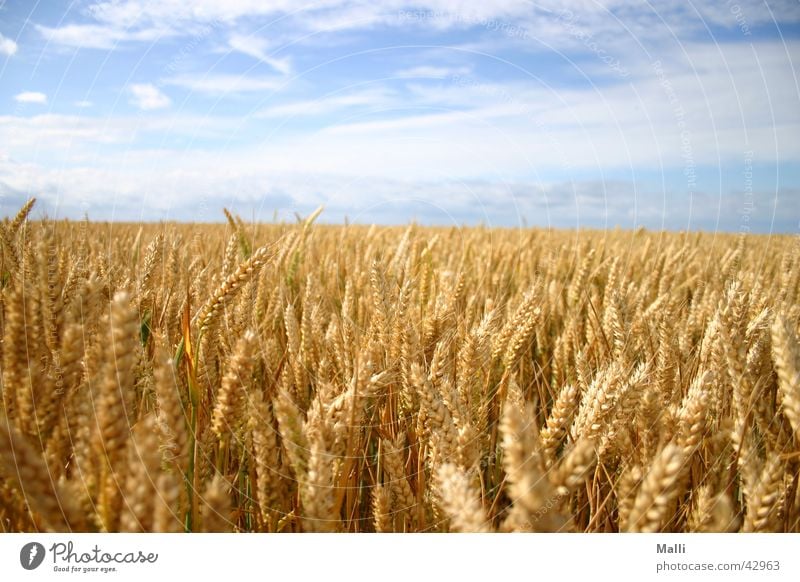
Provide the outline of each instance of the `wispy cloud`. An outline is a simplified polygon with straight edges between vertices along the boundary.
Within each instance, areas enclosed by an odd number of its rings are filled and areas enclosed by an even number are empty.
[[[287,57],[275,57],[269,54],[269,43],[264,39],[255,36],[249,35],[234,34],[229,40],[229,45],[231,49],[256,59],[268,65],[283,75],[289,75],[292,71],[291,60]]]
[[[143,83],[130,85],[129,90],[131,96],[130,103],[140,109],[145,111],[165,108],[170,106],[171,102],[170,98],[162,92],[159,88],[152,84]]]
[[[328,114],[333,112],[357,107],[362,114],[371,109],[369,108],[386,107],[397,102],[397,96],[387,88],[377,88],[377,89],[348,92],[343,94],[326,95],[317,99],[296,101],[270,107],[262,110],[254,115],[259,118],[284,118],[314,116]]]
[[[164,26],[147,28],[139,30],[119,28],[105,24],[90,24],[68,24],[58,27],[52,27],[37,25],[36,29],[48,41],[55,44],[79,48],[108,50],[116,48],[127,42],[142,42],[151,43],[160,39],[176,35],[177,31]]]
[[[18,94],[14,97],[15,101],[20,103],[31,104],[42,104],[42,105],[47,103],[47,98],[46,94],[39,92],[26,91]]]
[[[1,34],[0,35],[0,55],[13,56],[17,52],[18,48],[17,43],[13,40],[8,38]]]
[[[453,67],[426,65],[423,65],[400,70],[395,73],[397,77],[422,78],[444,78],[456,75],[464,75],[472,73],[471,67],[465,66]]]
[[[178,0],[170,0],[159,2],[143,2],[139,0],[105,0],[96,2],[89,6],[88,11],[95,19],[121,28],[144,27],[158,23],[168,22],[178,26],[194,21],[217,21],[232,22],[245,17],[269,15],[296,9],[296,4],[290,0],[273,0],[269,2],[255,2],[251,0],[229,0],[225,2],[219,2],[215,0],[199,0],[189,3]],[[314,7],[319,2],[311,2],[309,6]]]
[[[184,74],[163,80],[165,84],[182,87],[193,92],[216,95],[271,91],[280,88],[285,81],[280,78],[247,75],[225,74]]]
[[[0,147],[7,147],[20,159],[32,159],[45,154],[41,144],[47,144],[49,157],[67,164],[81,164],[88,160],[103,164],[112,154],[106,149],[109,144],[125,144],[128,155],[141,151],[149,151],[149,147],[142,138],[149,138],[162,143],[166,138],[211,139],[228,139],[233,122],[230,118],[182,114],[177,112],[173,114],[98,117],[86,115],[41,114],[29,116],[0,115]]]
[[[15,156],[24,159],[28,158],[31,152],[37,150],[43,144],[62,154],[80,154],[74,147],[82,144],[92,148],[110,143],[121,143],[126,137],[130,139],[132,124],[121,124],[118,119],[105,121],[81,116],[52,114],[42,114],[31,116],[0,116],[0,142],[15,152]]]
[[[224,3],[213,0],[146,2],[139,0],[103,0],[91,3],[83,13],[89,16],[91,22],[79,23],[71,22],[55,27],[38,26],[39,31],[52,42],[87,48],[109,48],[121,42],[150,42],[159,38],[195,35],[200,26],[215,23],[233,30],[244,21],[259,18],[273,18],[269,30],[304,34],[334,31],[364,30],[380,26],[400,29],[459,30],[484,31],[495,39],[517,44],[539,38],[554,47],[576,46],[581,43],[575,34],[565,33],[565,25],[575,31],[589,31],[593,38],[606,41],[621,37],[659,35],[666,39],[674,39],[676,35],[686,38],[714,26],[749,28],[783,22],[800,23],[800,13],[794,0],[771,1],[767,10],[762,0],[738,0],[735,4],[699,1],[688,4],[683,0],[665,0],[655,5],[631,5],[630,0],[610,0],[600,3],[577,0],[543,0],[532,5],[528,0],[500,0],[478,3],[473,0],[422,0],[415,2],[392,0],[376,3],[359,0],[317,0],[300,4],[287,0],[256,2],[249,0],[230,0]],[[266,54],[264,41],[233,33],[231,47],[268,63],[272,58]],[[286,68],[287,63],[278,58],[271,66]],[[624,23],[624,34],[620,36],[620,23]]]

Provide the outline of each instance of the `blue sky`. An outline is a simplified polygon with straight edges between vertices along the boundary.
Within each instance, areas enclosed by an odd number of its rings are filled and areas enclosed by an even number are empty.
[[[324,204],[327,222],[465,224],[692,229],[797,233],[800,228],[800,6],[796,0],[764,3],[753,0],[631,2],[578,0],[556,2],[430,0],[418,2],[347,0],[304,1],[206,0],[31,2],[0,0],[0,214],[9,215],[31,194],[40,199],[39,215],[93,219],[217,221],[224,205],[248,219],[292,218]]]

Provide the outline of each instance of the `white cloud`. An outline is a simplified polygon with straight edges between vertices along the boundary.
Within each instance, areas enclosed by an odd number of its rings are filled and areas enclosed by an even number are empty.
[[[229,40],[229,46],[233,50],[254,58],[268,65],[283,75],[288,75],[292,72],[291,60],[287,57],[280,58],[272,56],[268,53],[269,43],[264,39],[252,35],[248,36],[238,34],[234,34]]]
[[[168,107],[171,103],[170,98],[154,85],[150,84],[134,84],[129,87],[131,95],[130,103],[142,110],[153,110]]]
[[[402,223],[415,218],[425,223],[457,225],[480,222],[509,226],[526,222],[536,225],[566,227],[586,226],[605,227],[619,225],[629,228],[641,225],[653,228],[714,228],[718,219],[722,229],[739,229],[742,198],[736,192],[698,193],[692,198],[653,186],[617,180],[576,180],[572,181],[514,180],[479,181],[458,179],[423,181],[369,175],[307,174],[301,171],[279,172],[257,166],[253,158],[237,165],[234,151],[223,155],[198,152],[189,156],[161,150],[144,156],[116,155],[110,164],[64,169],[0,159],[0,210],[13,212],[25,200],[24,192],[35,192],[50,215],[81,218],[85,211],[95,220],[175,219],[193,221],[220,220],[223,205],[256,220],[271,220],[274,210],[291,219],[291,211],[309,212],[322,203],[326,208],[323,220],[339,222],[346,216],[358,222]],[[773,213],[778,217],[777,228],[784,231],[795,228],[794,219],[800,211],[800,191],[784,188],[780,192],[754,191],[751,227],[769,231]]]
[[[154,26],[139,30],[119,28],[100,23],[102,24],[69,24],[59,27],[49,27],[41,25],[36,25],[36,29],[48,42],[71,47],[108,50],[116,47],[122,42],[144,42],[151,43],[163,38],[176,35],[180,32],[165,25]]]
[[[93,106],[92,102],[88,100],[79,100],[74,103],[75,106],[79,108],[88,108]]]
[[[69,24],[59,27],[49,27],[41,25],[36,25],[37,31],[49,42],[62,45],[82,48],[111,49],[123,36],[122,32],[103,25]]]
[[[195,0],[189,3],[182,0],[162,0],[158,2],[152,2],[140,0],[108,0],[95,3],[88,8],[93,17],[100,21],[122,28],[129,28],[163,22],[172,22],[176,24],[182,24],[188,21],[200,21],[209,22],[217,20],[227,22],[232,22],[243,17],[274,14],[298,9],[296,3],[291,0],[272,0],[265,2],[254,0],[229,0],[225,2],[214,0]],[[331,2],[311,2],[308,6],[313,7]]]
[[[284,79],[269,77],[253,76],[226,74],[185,74],[163,80],[165,84],[183,87],[195,92],[215,95],[273,91],[279,88],[285,83]]]
[[[457,127],[462,130],[471,125],[476,118],[490,120],[495,117],[494,110],[488,109],[469,111],[451,111],[444,113],[404,115],[389,119],[382,119],[374,121],[364,121],[348,122],[325,129],[324,133],[339,135],[349,134],[372,135],[381,136],[395,132],[400,135],[409,133],[418,135],[426,131],[436,131],[436,127]]]
[[[141,0],[109,0],[92,3],[87,10],[93,21],[90,25],[70,23],[60,27],[38,27],[41,33],[53,42],[87,48],[111,48],[120,41],[151,42],[159,37],[197,34],[197,26],[212,24],[231,29],[245,19],[277,17],[274,29],[288,30],[294,39],[297,32],[308,33],[365,29],[378,25],[400,26],[417,25],[436,29],[453,26],[481,26],[483,22],[508,21],[530,16],[531,6],[528,0],[496,0],[490,3],[477,4],[472,0],[427,0],[414,4],[401,0],[386,0],[378,4],[361,0],[315,0],[298,5],[291,0],[274,0],[267,2],[248,0],[232,0],[225,2],[214,0],[197,0],[190,2],[171,0],[148,2]],[[266,55],[266,42],[235,34],[232,38],[231,48],[264,61],[283,73],[289,68],[289,61]],[[409,18],[405,13],[431,12],[445,17]]]
[[[91,3],[84,12],[92,19],[88,22],[70,23],[55,27],[36,25],[37,31],[49,41],[66,46],[109,50],[125,42],[140,42],[151,43],[159,39],[177,36],[206,36],[205,28],[209,25],[224,27],[232,25],[241,18],[267,15],[296,10],[295,5],[289,0],[274,2],[260,2],[249,0],[233,0],[225,2],[214,0],[195,0],[191,3],[180,0],[162,0],[158,2],[149,2],[141,0],[111,0]]]
[[[44,93],[27,91],[28,92],[22,92],[16,95],[15,95],[14,99],[20,103],[33,104],[42,104],[42,105],[47,103],[47,97]]]
[[[0,54],[8,56],[13,56],[17,52],[18,48],[17,43],[13,40],[8,38],[1,34],[0,35]]]
[[[363,114],[371,108],[386,107],[398,101],[393,92],[380,88],[370,90],[358,91],[342,94],[327,95],[317,99],[291,102],[269,107],[255,114],[259,118],[279,118],[302,117],[320,115],[355,107],[359,107],[359,112]]]
[[[683,0],[666,0],[652,5],[620,0],[589,2],[585,0],[542,0],[533,4],[528,0],[497,0],[479,3],[472,0],[385,0],[379,3],[360,0],[315,0],[298,4],[290,0],[263,2],[252,0],[193,0],[163,0],[156,2],[141,0],[105,0],[92,3],[85,12],[92,20],[88,23],[67,23],[59,27],[37,26],[40,33],[53,42],[71,46],[108,49],[121,42],[152,42],[162,37],[202,35],[202,27],[210,25],[233,30],[245,20],[271,18],[269,32],[296,40],[300,37],[314,39],[314,32],[363,30],[379,26],[440,30],[482,30],[496,41],[530,45],[530,38],[542,39],[555,48],[580,45],[574,34],[564,32],[568,23],[572,30],[588,31],[593,38],[611,42],[621,38],[648,41],[655,37],[667,41],[706,32],[706,27],[720,26],[743,31],[758,26],[800,22],[796,0],[772,0],[767,10],[762,0],[738,0],[735,5],[707,0],[687,3]],[[285,74],[289,66],[289,60],[268,56],[264,40],[233,34],[231,47],[269,64]]]
[[[126,144],[130,154],[146,149],[136,139],[150,139],[157,143],[177,138],[184,142],[199,138],[210,139],[230,139],[230,128],[238,119],[175,113],[156,116],[122,116],[99,117],[84,115],[45,114],[29,116],[0,116],[0,147],[8,148],[18,160],[39,159],[44,155],[57,161],[56,165],[66,165],[93,160],[103,163],[107,158],[106,145],[111,144]],[[42,150],[42,144],[47,144],[47,150]]]
[[[400,77],[421,78],[443,78],[455,75],[465,75],[471,73],[472,68],[465,66],[453,67],[422,65],[397,71],[396,75]]]

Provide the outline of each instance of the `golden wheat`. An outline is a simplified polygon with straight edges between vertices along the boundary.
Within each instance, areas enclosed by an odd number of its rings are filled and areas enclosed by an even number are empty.
[[[800,531],[800,305],[800,243],[791,237],[609,231],[605,232],[314,225],[318,212],[298,224],[248,224],[227,210],[225,225],[100,224],[30,219],[34,200],[0,225],[0,394],[0,523],[3,531],[263,531],[267,532],[558,531]]]

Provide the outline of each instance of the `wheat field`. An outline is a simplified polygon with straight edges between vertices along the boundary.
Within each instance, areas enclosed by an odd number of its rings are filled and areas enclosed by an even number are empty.
[[[226,225],[130,224],[29,219],[33,201],[1,224],[2,409],[0,413],[0,521],[3,531],[508,532],[800,532],[800,306],[800,241],[797,237],[627,231],[563,231],[524,229],[334,226],[315,224],[318,213],[292,224],[248,224],[226,211]]]

